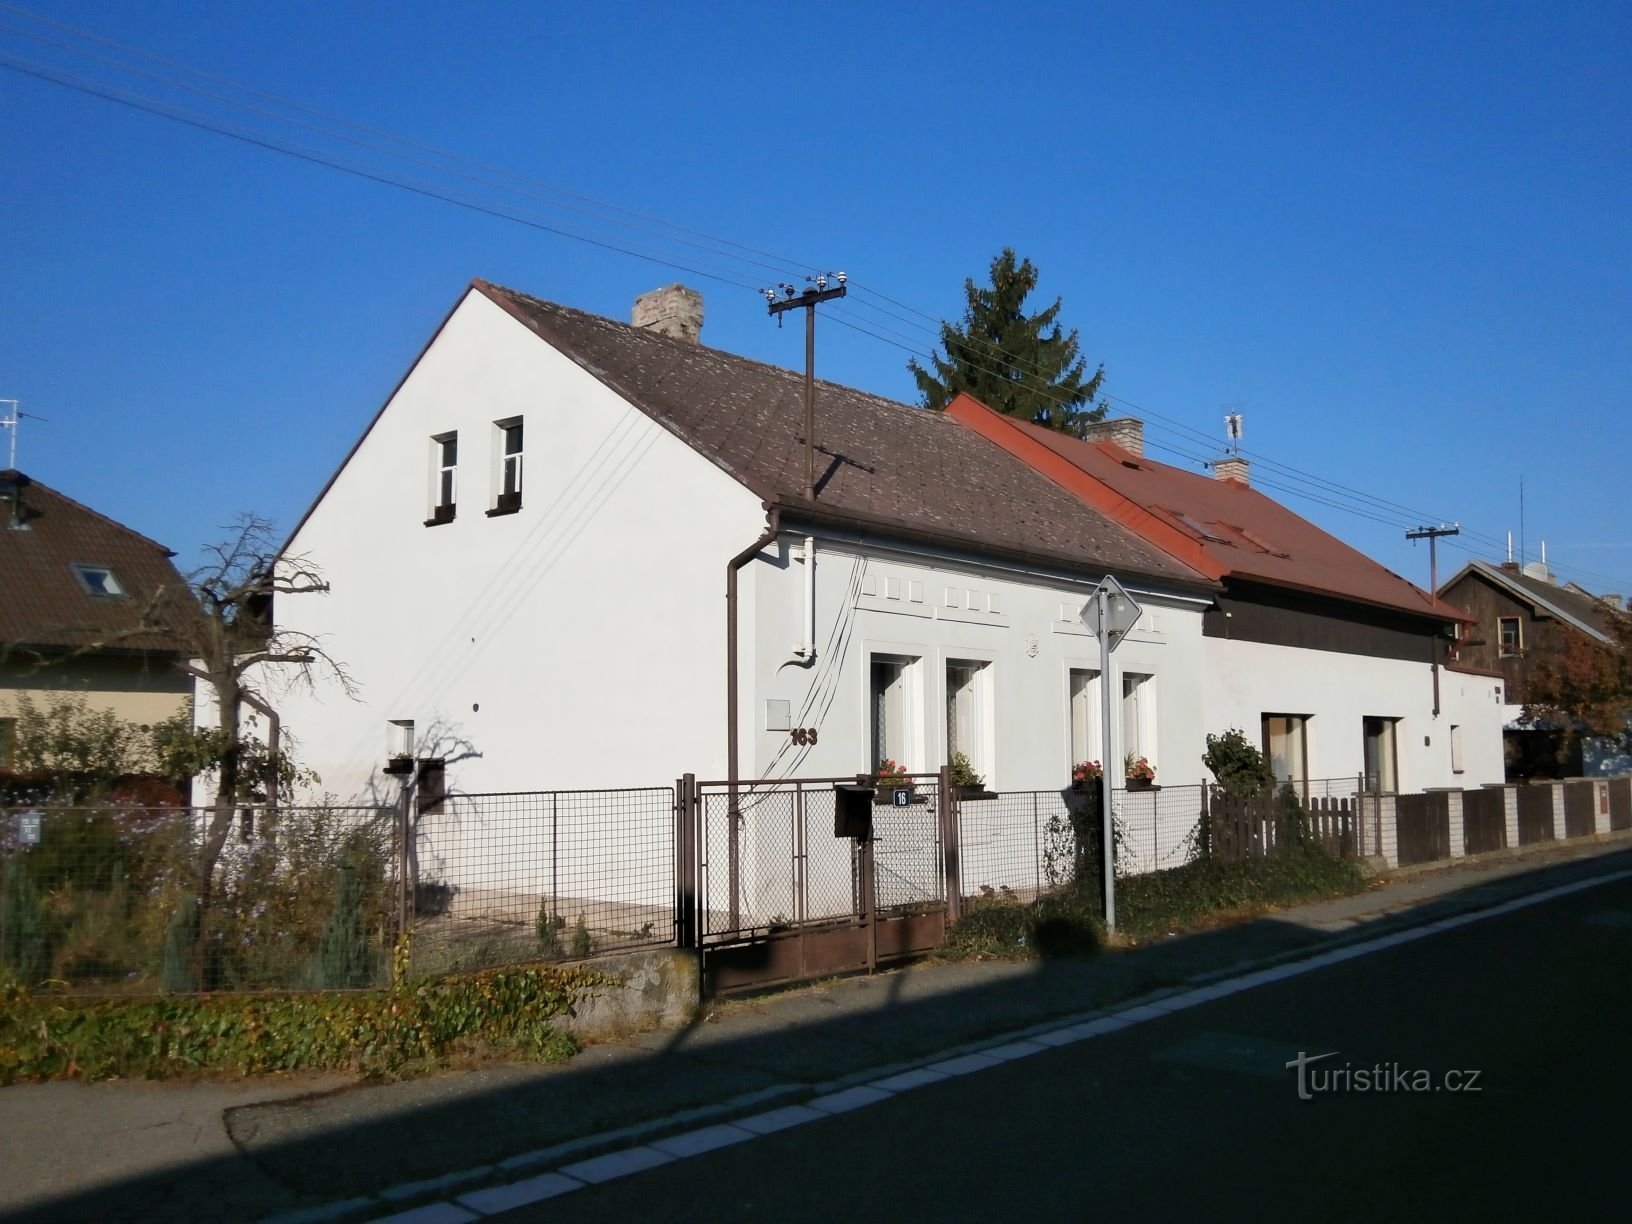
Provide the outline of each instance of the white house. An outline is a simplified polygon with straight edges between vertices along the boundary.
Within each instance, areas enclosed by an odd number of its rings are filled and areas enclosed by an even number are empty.
[[[453,794],[667,784],[687,771],[711,779],[857,775],[891,758],[913,772],[932,771],[962,750],[994,790],[1061,790],[1075,761],[1095,757],[1098,645],[1076,618],[1092,587],[1111,572],[1146,606],[1146,617],[1116,655],[1124,676],[1118,728],[1129,746],[1188,781],[1200,779],[1203,617],[1219,587],[955,420],[830,383],[817,384],[814,498],[804,496],[803,375],[709,349],[698,342],[702,302],[678,285],[641,299],[633,327],[474,281],[300,522],[284,550],[321,568],[332,592],[277,605],[276,624],[319,635],[358,683],[355,700],[330,687],[281,698],[284,732],[330,794],[349,799],[389,797],[388,742],[412,724],[415,753]]]
[[[1449,663],[1449,648],[1467,615],[1388,570],[1250,486],[1248,460],[1236,454],[1214,461],[1215,479],[1151,460],[1143,454],[1141,422],[1126,418],[1103,423],[1099,438],[1079,440],[1007,418],[967,399],[949,407],[948,414],[1167,553],[1221,584],[1202,620],[1200,716],[1209,732],[1238,728],[1260,742],[1279,778],[1318,790],[1396,792],[1502,783],[1502,677]]]

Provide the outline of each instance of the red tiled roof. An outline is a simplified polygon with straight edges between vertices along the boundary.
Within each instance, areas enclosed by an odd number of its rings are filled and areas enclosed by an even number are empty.
[[[0,654],[8,648],[76,649],[103,643],[111,651],[181,653],[184,648],[178,635],[189,620],[190,593],[163,546],[17,471],[0,471]],[[123,594],[116,596],[91,595],[75,572],[75,565],[108,568]],[[156,631],[130,634],[150,607],[156,612]],[[14,519],[11,498],[20,496],[20,510]]]
[[[1372,605],[1463,621],[1467,616],[1261,493],[1238,481],[1214,479],[1135,455],[1108,441],[1089,442],[998,414],[966,396],[948,405],[947,414],[1000,445],[1113,518],[1210,577],[1238,579],[1335,596]]]

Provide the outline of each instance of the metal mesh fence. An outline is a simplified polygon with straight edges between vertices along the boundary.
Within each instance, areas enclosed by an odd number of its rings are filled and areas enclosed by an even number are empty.
[[[606,951],[671,942],[674,934],[674,793],[671,787],[642,789],[450,795],[417,815],[410,844],[412,962],[415,972],[433,974],[544,960],[576,959]]]
[[[718,938],[854,917],[861,912],[860,873],[853,841],[834,835],[836,808],[835,779],[725,785],[705,784],[698,792],[701,826],[699,857],[703,936]],[[881,911],[943,900],[944,878],[935,782],[915,779],[910,802],[900,807],[883,801],[872,808],[876,898]]]
[[[1112,811],[1117,823],[1117,869],[1119,875],[1140,874],[1180,866],[1197,855],[1197,829],[1205,803],[1205,787],[1198,785],[1154,787],[1142,790],[1120,789],[1112,791]]]
[[[369,987],[385,978],[396,925],[396,817],[392,809],[323,807],[241,807],[220,816],[210,809],[87,806],[0,809],[0,967],[28,985],[91,994]]]
[[[1085,796],[1058,792],[1007,792],[976,799],[964,798],[959,802],[959,867],[962,890],[966,896],[1011,895],[1028,901],[1048,886],[1064,882],[1074,843],[1067,803],[1068,796],[1080,804]]]

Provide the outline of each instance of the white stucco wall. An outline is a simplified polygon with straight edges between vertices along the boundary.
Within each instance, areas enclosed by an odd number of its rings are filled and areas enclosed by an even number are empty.
[[[1408,792],[1434,787],[1473,787],[1503,780],[1500,680],[1440,670],[1441,713],[1433,717],[1432,673],[1428,664],[1207,637],[1204,642],[1204,701],[1207,730],[1217,732],[1236,726],[1258,743],[1264,713],[1306,715],[1309,779],[1354,779],[1364,768],[1363,720],[1367,717],[1395,718],[1400,790]],[[1463,727],[1463,772],[1451,770],[1451,726]]]
[[[1061,812],[1072,765],[1070,672],[1099,670],[1099,644],[1076,618],[1101,573],[1072,577],[1010,568],[948,554],[909,551],[872,541],[818,534],[815,547],[815,660],[808,665],[793,653],[803,639],[804,535],[788,534],[747,571],[754,590],[754,656],[745,673],[741,729],[745,775],[779,778],[852,776],[872,769],[871,663],[875,654],[910,659],[906,769],[930,773],[947,761],[947,668],[950,663],[983,663],[978,711],[980,750],[974,763],[992,792],[1043,791],[1035,810],[1027,797],[964,803],[962,811],[964,883],[1027,891],[1037,884],[1038,839],[1051,814]],[[1124,578],[1147,611],[1113,655],[1113,696],[1124,673],[1152,676],[1147,752],[1163,782],[1199,784],[1204,731],[1200,699],[1202,600],[1147,590]],[[791,913],[787,886],[792,814],[787,804],[744,805],[744,905],[763,916]],[[877,847],[881,901],[906,900],[919,889],[932,890],[934,809],[880,813],[891,829]],[[830,805],[812,803],[806,853],[811,903],[830,896],[848,904],[848,865],[832,837]],[[768,729],[768,701],[787,701],[791,727],[816,730],[816,744],[798,745],[789,732]],[[1119,734],[1121,700],[1111,722]]]
[[[478,293],[469,293],[287,549],[318,565],[332,585],[330,594],[279,598],[278,625],[317,634],[357,681],[356,701],[324,678],[311,695],[270,680],[300,757],[322,775],[322,790],[348,798],[396,790],[382,775],[389,719],[413,719],[422,755],[446,758],[451,789],[468,792],[665,785],[686,769],[723,769],[723,566],[764,527],[758,499]],[[525,420],[524,504],[518,513],[491,518],[493,422],[514,416]],[[430,528],[431,437],[452,430],[460,434],[458,513],[453,522]]]

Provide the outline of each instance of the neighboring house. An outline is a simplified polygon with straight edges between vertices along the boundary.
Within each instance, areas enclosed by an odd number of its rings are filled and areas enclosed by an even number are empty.
[[[192,683],[178,668],[186,660],[179,632],[189,594],[166,548],[20,472],[0,470],[0,767],[5,766],[19,695],[46,703],[64,692],[82,695],[90,709],[106,710],[139,725],[157,723],[185,709]]]
[[[1247,459],[1231,455],[1214,462],[1215,479],[1151,460],[1143,454],[1142,423],[1127,417],[1102,423],[1091,440],[1080,440],[1009,418],[966,399],[949,407],[947,414],[997,444],[1094,508],[1223,586],[1203,616],[1202,718],[1209,732],[1238,727],[1260,742],[1278,777],[1299,782],[1363,779],[1368,790],[1405,791],[1502,782],[1501,682],[1472,663],[1449,666],[1447,651],[1463,615],[1251,487]]]
[[[1201,777],[1203,620],[1219,585],[947,416],[819,382],[814,443],[816,497],[804,498],[804,376],[702,346],[700,298],[677,285],[640,299],[633,327],[477,281],[469,287],[303,518],[283,551],[318,565],[332,588],[325,598],[279,602],[277,626],[318,634],[359,684],[357,701],[328,688],[279,700],[284,723],[328,791],[343,796],[395,794],[381,767],[412,723],[414,753],[455,793],[665,784],[688,770],[706,778],[855,776],[887,758],[925,772],[962,750],[994,789],[1065,788],[1073,761],[1095,756],[1087,681],[1097,668],[1098,644],[1076,620],[1091,588],[1113,572],[1149,610],[1116,658],[1137,681],[1122,708],[1139,750],[1186,782]]]
[[[1470,621],[1459,644],[1459,656],[1466,665],[1495,671],[1503,677],[1507,703],[1504,708],[1507,767],[1510,778],[1579,776],[1584,773],[1616,772],[1629,762],[1597,741],[1579,741],[1567,748],[1561,729],[1524,723],[1522,717],[1531,678],[1538,666],[1556,660],[1573,640],[1613,647],[1615,641],[1606,626],[1609,613],[1626,608],[1618,596],[1597,596],[1574,584],[1560,586],[1544,562],[1492,564],[1475,558],[1441,587],[1441,596],[1467,610]]]

